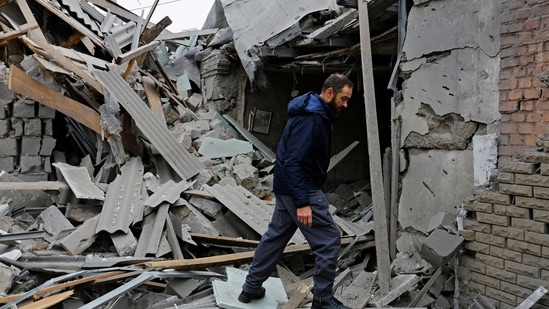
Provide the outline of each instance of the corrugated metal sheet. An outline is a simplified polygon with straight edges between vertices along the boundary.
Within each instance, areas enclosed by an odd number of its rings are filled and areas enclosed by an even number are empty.
[[[172,180],[168,180],[167,182],[163,184],[145,201],[145,205],[150,207],[154,207],[158,206],[161,202],[168,202],[169,204],[173,204],[181,197],[181,193],[186,190],[190,188],[193,184],[183,181],[177,183]]]
[[[79,0],[61,0],[61,1],[65,7],[66,6],[73,14],[77,16],[78,19],[88,26],[97,34],[101,37],[103,36],[96,21],[91,19],[89,15],[85,12],[81,8]]]
[[[133,118],[137,126],[147,139],[152,143],[167,162],[181,178],[187,180],[206,168],[199,159],[185,150],[183,146],[177,142],[167,128],[165,123],[150,110],[142,100],[131,88],[125,80],[116,72],[96,71],[94,74],[106,90],[111,94],[115,96],[120,103],[128,112]]]
[[[263,201],[241,186],[231,186],[229,185],[223,186],[216,184],[212,186],[204,185],[205,190],[216,197],[220,202],[258,233],[262,235],[266,232],[273,213],[274,207]],[[297,244],[302,244],[306,242],[305,238],[298,229],[290,241],[291,242]]]
[[[143,179],[144,168],[140,157],[134,157],[127,162],[121,169],[121,175],[118,175],[112,183],[110,183],[100,216],[96,229],[96,234],[103,230],[112,233],[117,231],[121,231],[125,233],[129,233],[129,227],[137,215],[137,211],[140,209],[139,204],[141,202],[141,190]]]

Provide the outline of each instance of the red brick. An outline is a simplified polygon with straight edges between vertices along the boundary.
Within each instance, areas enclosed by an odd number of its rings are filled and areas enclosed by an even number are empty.
[[[534,125],[529,123],[520,123],[518,127],[518,132],[521,134],[532,134],[534,130]]]
[[[532,86],[532,78],[530,77],[523,77],[525,78],[521,78],[518,83],[518,87],[521,89],[527,88],[531,88]]]
[[[530,114],[526,115],[526,122],[532,122],[539,123],[542,119],[542,115],[540,113],[536,113],[534,114]]]
[[[538,89],[528,89],[524,91],[524,95],[525,99],[539,99],[541,96],[541,91]]]
[[[501,125],[500,132],[504,134],[508,134],[517,133],[518,129],[518,128],[517,124],[507,122],[509,123],[502,123]]]
[[[499,111],[502,113],[507,113],[514,112],[518,110],[519,110],[519,102],[517,101],[501,101],[499,105]]]
[[[518,100],[523,99],[523,90],[519,89],[515,90],[510,91],[507,98],[510,100]]]
[[[532,16],[532,9],[530,8],[522,8],[522,9],[517,10],[515,18],[518,19],[526,19]]]
[[[523,111],[530,111],[534,110],[534,102],[532,101],[523,101],[522,103],[521,101],[520,110]]]
[[[510,136],[510,143],[513,145],[523,145],[524,143],[524,136],[522,135],[517,134],[513,134],[511,135]]]
[[[535,30],[540,28],[541,22],[541,17],[534,17],[536,18],[532,18],[525,22],[524,25],[523,29],[526,30]]]

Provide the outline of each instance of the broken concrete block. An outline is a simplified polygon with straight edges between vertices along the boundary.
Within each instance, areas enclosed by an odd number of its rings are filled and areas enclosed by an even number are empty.
[[[223,209],[223,205],[215,201],[200,197],[196,196],[192,196],[189,200],[190,203],[194,206],[199,209],[205,214],[211,217],[212,218],[216,217],[219,212]]]
[[[38,117],[42,119],[54,119],[55,117],[56,110],[42,104],[39,104],[38,113]]]
[[[18,118],[34,118],[35,116],[35,102],[31,100],[20,100],[18,101],[13,103],[13,112],[12,116]]]
[[[20,137],[23,135],[23,120],[20,118],[11,118],[12,136],[13,137],[15,138]]]
[[[391,279],[390,287],[391,289],[387,295],[375,295],[373,303],[376,307],[384,307],[405,293],[409,290],[421,280],[420,276],[414,275],[400,275]]]
[[[24,174],[25,173],[34,173],[41,172],[42,170],[42,161],[40,156],[21,156],[20,159],[20,172]]]
[[[13,280],[18,273],[20,273],[18,269],[14,267],[10,267],[2,263],[0,263],[0,296],[4,296],[7,295],[11,288]]]
[[[10,138],[0,138],[0,157],[17,156],[19,155],[18,150],[18,144],[16,139]]]
[[[186,205],[179,207],[172,207],[171,210],[174,215],[181,220],[182,223],[187,225],[191,228],[191,232],[212,235],[220,235],[219,233],[209,219],[203,215],[200,211],[193,206],[189,204],[185,200]]]
[[[207,120],[200,120],[198,121],[194,121],[181,124],[183,128],[190,136],[193,140],[200,137],[203,134],[209,131],[210,131],[210,129],[209,124]]]
[[[463,237],[451,234],[441,229],[435,229],[423,242],[420,253],[423,258],[435,267],[440,267],[450,260],[458,250],[464,241]]]
[[[27,136],[35,136],[40,137],[42,134],[42,127],[41,120],[38,118],[34,118],[32,119],[28,119],[24,120],[24,135]]]
[[[61,232],[65,230],[70,230],[75,228],[60,210],[59,210],[57,206],[50,206],[39,214],[37,217],[35,224],[37,228],[42,226],[43,230],[47,232],[51,235],[55,237]]]
[[[436,214],[432,217],[429,223],[427,231],[429,233],[435,229],[440,228],[444,228],[457,233],[454,222],[455,218],[455,216],[447,212],[442,211]]]
[[[0,171],[4,171],[10,173],[14,171],[15,165],[14,156],[10,156],[6,157],[0,157]]]
[[[39,137],[35,137],[23,136],[21,143],[21,155],[24,156],[36,156],[39,154],[41,145],[41,138]]]
[[[232,161],[234,165],[232,171],[234,177],[238,184],[245,188],[249,190],[256,186],[259,180],[257,168],[252,165],[252,161],[249,156],[243,155],[239,155],[234,157]]]
[[[42,140],[42,141],[39,154],[42,156],[51,156],[51,155],[56,144],[56,139],[48,137],[44,137]]]
[[[201,95],[197,93],[193,93],[188,99],[187,102],[192,110],[195,110],[202,104],[203,100],[202,95]]]
[[[11,123],[10,119],[4,119],[0,120],[0,137],[5,137],[10,133],[11,127]]]
[[[43,123],[43,135],[46,136],[52,136],[53,134],[53,120],[49,119],[47,119],[42,121]]]

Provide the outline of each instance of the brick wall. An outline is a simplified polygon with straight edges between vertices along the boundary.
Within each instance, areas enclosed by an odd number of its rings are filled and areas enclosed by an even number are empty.
[[[549,86],[539,80],[537,76],[546,74],[549,78],[549,1],[543,0],[502,0],[501,27],[500,31],[501,37],[501,66],[499,86],[500,90],[500,103],[499,110],[502,115],[499,153],[501,157],[507,157],[520,156],[525,148],[529,146],[534,146],[537,140],[549,134]]]
[[[464,229],[460,234],[466,239],[464,253],[461,258],[458,273],[464,297],[462,302],[470,304],[473,297],[479,293],[491,300],[497,308],[514,308],[540,286],[549,287],[549,214],[549,152],[524,149],[521,161],[502,160],[499,164],[499,184],[497,192],[487,191],[479,191],[473,201],[469,201],[464,207],[468,212],[468,217],[464,221]],[[534,308],[549,308],[549,296],[545,295]]]
[[[24,181],[36,181],[47,180],[51,171],[51,154],[57,142],[53,137],[53,120],[55,116],[55,110],[31,100],[19,97],[7,89],[7,81],[0,81],[0,170],[14,175]]]

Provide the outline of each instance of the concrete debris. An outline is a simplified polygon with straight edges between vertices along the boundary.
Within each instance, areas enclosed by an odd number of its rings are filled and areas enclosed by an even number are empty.
[[[149,23],[111,1],[63,1],[53,4],[43,0],[30,1],[18,0],[0,4],[4,31],[0,36],[9,64],[0,64],[0,231],[4,231],[0,243],[0,309],[26,304],[36,307],[91,308],[216,308],[241,308],[236,298],[255,247],[270,222],[275,198],[271,191],[276,153],[243,125],[244,74],[258,88],[265,86],[264,65],[273,59],[291,61],[311,47],[295,64],[325,68],[329,58],[344,65],[356,63],[357,10],[328,1],[282,1],[269,10],[243,2],[215,1],[206,29],[173,34],[165,29],[171,21],[167,17],[157,24]],[[447,214],[437,215],[427,229],[434,232],[423,242],[422,257],[399,254],[394,262],[390,294],[380,295],[376,271],[367,270],[374,246],[371,184],[362,181],[330,184],[334,189],[327,193],[335,219],[342,232],[342,252],[339,263],[340,273],[334,291],[353,307],[392,305],[433,275],[427,262],[441,267],[455,255],[462,238],[451,235],[453,223]],[[287,247],[280,265],[290,265],[265,283],[268,293],[257,307],[284,304],[307,309],[312,300],[309,287],[313,270],[309,246],[300,232],[295,233]],[[453,276],[449,274],[424,285],[425,295],[441,306],[445,303],[446,283]],[[377,9],[372,11],[387,21],[396,16],[392,1],[374,1]],[[330,171],[360,146],[356,140],[330,159]],[[392,40],[396,30],[391,23],[379,22],[373,31]],[[253,25],[244,24],[243,14],[255,17]],[[348,54],[345,61],[332,55]],[[291,301],[285,292],[292,289]]]

